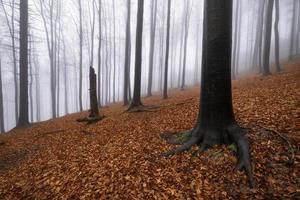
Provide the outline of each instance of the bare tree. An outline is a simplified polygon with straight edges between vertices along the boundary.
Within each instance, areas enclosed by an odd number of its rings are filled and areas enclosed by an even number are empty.
[[[185,17],[184,28],[185,32],[184,35],[184,45],[183,62],[182,80],[181,85],[181,90],[183,90],[185,86],[186,71],[187,57],[187,47],[189,32],[189,28],[190,20],[191,10],[190,1],[188,0],[186,1],[185,10]]]
[[[4,133],[5,131],[4,119],[3,100],[3,93],[2,89],[3,85],[2,80],[2,66],[1,53],[0,55],[0,133]]]
[[[203,152],[210,147],[216,144],[227,144],[236,143],[238,151],[238,160],[236,169],[240,170],[244,168],[248,176],[250,188],[255,186],[250,162],[249,142],[245,136],[242,129],[236,122],[233,111],[230,73],[231,65],[231,57],[232,23],[232,0],[205,0],[204,23],[204,29],[203,50],[201,94],[200,98],[201,102],[199,109],[197,122],[192,130],[187,132],[188,138],[183,145],[179,147],[162,154],[165,157],[183,152],[189,150],[192,146],[196,144],[200,146],[199,150],[194,153],[196,156],[199,152]]]
[[[275,54],[276,68],[277,72],[281,71],[280,60],[280,47],[279,38],[280,40],[279,33],[279,25],[280,15],[279,4],[279,0],[275,0],[275,6],[276,12],[274,28],[275,36]]]
[[[102,11],[101,13],[102,5],[102,0],[99,0],[98,15],[98,24],[99,28],[98,35],[98,106],[101,107],[101,75],[101,63],[102,59],[101,55],[102,39]]]
[[[15,9],[15,4],[16,6],[15,0],[12,0],[9,5],[9,6],[11,10],[11,16],[9,17],[7,10],[3,1],[4,0],[0,0],[1,5],[5,16],[6,24],[8,28],[10,36],[11,43],[11,47],[13,59],[13,69],[14,81],[15,109],[15,117],[16,123],[17,123],[19,115],[19,89],[18,82],[17,55],[17,49],[16,40],[15,15],[16,10]]]
[[[20,64],[19,62],[20,70],[20,113],[18,122],[17,127],[21,127],[29,125],[28,106],[28,0],[22,0],[20,3]]]
[[[256,29],[256,37],[254,47],[254,53],[252,66],[254,69],[257,65],[257,63],[260,71],[262,68],[262,48],[263,36],[263,32],[265,8],[266,0],[262,0],[264,1],[259,1],[259,8],[257,20]]]
[[[78,4],[79,20],[79,98],[79,107],[80,111],[83,111],[82,97],[82,93],[83,77],[83,42],[83,24],[82,7],[82,0],[78,0]]]
[[[293,10],[292,15],[293,15],[291,23],[291,27],[290,40],[290,47],[289,56],[289,60],[292,60],[294,55],[294,51],[295,37],[296,21],[297,15],[296,8],[297,10],[297,0],[294,0],[293,3]]]
[[[129,99],[130,93],[129,95],[130,86],[129,88],[130,82],[130,69],[131,51],[131,33],[130,29],[131,13],[131,0],[127,0],[127,13],[126,32],[126,36],[125,53],[125,57],[124,76],[123,97],[124,105],[128,105],[129,103]]]
[[[169,53],[170,34],[170,25],[171,9],[171,0],[168,0],[168,6],[167,23],[167,31],[166,44],[166,48],[165,63],[164,80],[164,85],[163,98],[166,99],[168,98],[167,92],[168,90],[168,77]]]
[[[157,10],[157,0],[153,0],[152,2],[151,0],[151,8],[150,27],[150,42],[149,61],[149,65],[148,80],[147,96],[152,96],[152,91],[153,73],[154,56],[155,46],[155,40],[156,28]]]
[[[135,63],[135,72],[134,85],[134,89],[133,98],[128,110],[132,110],[139,107],[143,106],[142,102],[141,101],[141,78],[142,58],[142,44],[143,26],[143,22],[144,4],[144,0],[139,0],[138,3],[137,21],[136,36],[136,44]]]
[[[233,45],[232,60],[232,66],[231,75],[232,79],[235,79],[236,77],[235,71],[236,67],[236,61],[237,49],[238,51],[237,46],[238,35],[239,29],[238,31],[239,20],[240,4],[239,0],[236,0],[235,18],[234,27]]]
[[[270,73],[270,68],[269,64],[270,60],[270,50],[271,44],[272,26],[272,16],[273,10],[274,0],[268,0],[267,7],[267,13],[265,21],[265,29],[264,42],[263,61],[263,75],[269,75]]]

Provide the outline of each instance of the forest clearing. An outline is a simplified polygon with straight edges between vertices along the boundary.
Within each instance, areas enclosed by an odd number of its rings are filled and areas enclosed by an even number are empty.
[[[284,64],[284,71],[266,77],[258,75],[249,76],[233,81],[233,102],[236,119],[241,126],[250,129],[246,137],[250,138],[253,172],[257,186],[253,189],[248,188],[245,173],[233,172],[234,164],[236,160],[232,146],[216,146],[197,156],[192,157],[191,151],[167,158],[160,157],[161,153],[172,147],[160,138],[160,134],[166,131],[174,133],[190,129],[194,126],[198,111],[199,103],[199,87],[189,88],[183,91],[171,91],[168,99],[164,100],[158,95],[143,99],[145,105],[157,105],[161,108],[151,112],[130,113],[124,112],[125,108],[122,104],[113,104],[101,109],[105,117],[102,121],[89,125],[79,123],[75,120],[88,114],[84,112],[34,124],[28,128],[15,129],[6,134],[0,136],[0,199],[255,199],[295,199],[300,198],[300,184],[299,180],[300,168],[300,118],[300,60]]]

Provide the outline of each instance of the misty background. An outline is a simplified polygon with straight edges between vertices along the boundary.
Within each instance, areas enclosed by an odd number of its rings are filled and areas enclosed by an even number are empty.
[[[53,1],[55,21],[57,36],[57,74],[56,78],[57,84],[56,92],[57,96],[57,117],[79,111],[79,44],[79,5],[77,0],[29,0],[30,16],[29,20],[30,26],[30,55],[29,62],[30,118],[31,122],[42,121],[52,118],[50,78],[50,60],[48,54],[47,40],[45,24],[49,31],[51,23],[49,2]],[[99,37],[102,41],[101,52],[101,79],[102,93],[99,94],[101,105],[108,105],[114,102],[113,95],[116,103],[123,100],[123,92],[126,30],[127,8],[127,0],[102,0],[101,13],[101,34],[99,35],[98,15],[99,1],[82,0],[83,36],[83,61],[82,65],[83,73],[82,97],[84,110],[89,109],[89,67],[92,62],[98,76],[97,66],[98,60],[97,51]],[[170,45],[169,89],[180,89],[182,69],[182,36],[184,32],[186,11],[190,14],[188,32],[187,48],[186,81],[185,86],[198,85],[200,80],[203,24],[203,0],[172,0]],[[12,52],[12,45],[11,30],[13,25],[15,29],[16,60],[18,60],[19,30],[19,13],[18,1],[12,0],[0,0],[0,54],[2,62],[3,93],[5,129],[8,130],[16,126],[15,97],[15,76],[19,69],[14,71],[14,56]],[[256,36],[257,24],[264,20],[258,15],[262,0],[240,0],[234,0],[233,13],[233,24],[236,16],[237,1],[240,3],[238,26],[241,31],[239,35],[240,45],[238,49],[239,57],[237,61],[238,74],[255,73],[253,62],[254,48]],[[152,89],[153,93],[162,91],[164,63],[164,58],[167,17],[167,0],[158,0],[156,30],[154,53],[153,85]],[[280,49],[280,56],[282,60],[288,59],[289,53],[294,10],[294,0],[280,1],[280,19],[279,23]],[[145,97],[147,93],[149,64],[150,36],[151,0],[145,0],[144,11],[143,44],[142,73],[142,93]],[[130,76],[131,90],[133,90],[135,49],[135,44],[137,5],[137,0],[131,0],[131,72]],[[297,37],[299,38],[300,10],[300,3],[298,2],[296,10]],[[274,62],[274,35],[272,31],[271,62]],[[92,37],[92,31],[94,15],[95,13],[94,39]],[[113,70],[115,70],[115,85],[113,78]],[[236,30],[233,25],[233,37]],[[272,13],[275,15],[275,8]]]

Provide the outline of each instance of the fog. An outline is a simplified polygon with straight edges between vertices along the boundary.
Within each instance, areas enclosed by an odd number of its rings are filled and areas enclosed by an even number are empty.
[[[100,97],[102,106],[113,103],[113,94],[115,90],[115,101],[120,103],[123,99],[123,92],[127,9],[126,0],[115,0],[115,18],[113,14],[113,0],[102,0],[101,12],[102,14],[101,35],[99,35],[98,15],[99,1],[95,0],[95,27],[93,55],[93,65],[98,75],[98,40],[100,36],[102,42],[101,51],[101,92]],[[202,37],[203,29],[203,0],[172,0],[169,66],[169,89],[179,89],[181,82],[183,49],[181,44],[183,24],[186,9],[190,12],[187,46],[187,53],[185,87],[199,85],[201,68]],[[59,111],[58,116],[63,116],[69,113],[79,112],[79,104],[78,100],[79,92],[79,21],[78,0],[53,0],[54,4],[54,10],[61,5],[61,16],[59,20],[61,25],[57,24],[60,40],[57,68],[57,87],[56,91],[59,104]],[[52,118],[50,64],[45,26],[41,14],[41,1],[44,5],[43,12],[47,22],[47,26],[50,30],[50,23],[49,19],[50,14],[48,4],[51,0],[29,0],[30,15],[29,19],[30,27],[30,63],[29,86],[31,93],[30,103],[32,107],[30,114],[32,122],[47,120]],[[0,0],[0,52],[2,63],[3,94],[5,130],[9,130],[16,126],[15,107],[15,89],[11,35],[7,22],[12,26],[12,11],[11,6],[14,0]],[[239,22],[240,28],[240,45],[238,49],[239,57],[237,61],[238,71],[237,77],[249,73],[258,73],[257,67],[252,65],[258,21],[264,20],[259,18],[259,10],[262,0],[239,0],[241,6]],[[167,0],[158,0],[153,72],[153,93],[161,95],[163,84],[163,78],[167,12]],[[82,97],[84,110],[89,109],[89,68],[92,57],[91,47],[92,43],[91,35],[93,16],[93,0],[82,0],[83,26],[83,62],[82,66],[83,72]],[[289,55],[293,17],[293,0],[280,0],[279,40],[281,61],[286,60]],[[152,0],[145,0],[144,10],[142,72],[142,96],[147,95],[149,65],[151,4]],[[131,90],[133,90],[135,55],[135,45],[137,13],[137,0],[131,0],[131,72],[130,76]],[[19,8],[16,0],[13,23],[16,31],[14,40],[16,44],[17,60],[19,56],[18,50]],[[296,14],[297,18],[296,27],[297,45],[299,45],[299,17],[300,9],[297,3]],[[272,25],[271,64],[275,61],[275,50],[274,34]],[[233,24],[235,21],[236,1],[234,1],[233,12]],[[115,80],[113,80],[113,67],[116,67]],[[107,78],[107,67],[112,67]],[[236,30],[233,25],[233,37]],[[272,15],[275,16],[275,8]],[[115,22],[115,33],[113,32]]]

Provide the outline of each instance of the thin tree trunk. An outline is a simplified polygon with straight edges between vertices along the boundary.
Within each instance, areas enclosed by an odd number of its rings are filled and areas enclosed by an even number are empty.
[[[113,6],[113,80],[112,78],[113,82],[113,103],[115,103],[116,99],[115,95],[116,91],[116,27],[115,23],[116,19],[115,14],[115,0],[112,0]]]
[[[2,67],[1,63],[2,65],[1,54],[0,56],[0,133],[4,133],[5,132],[4,117],[3,97],[3,93],[2,89],[3,85],[2,80]]]
[[[275,0],[275,6],[276,12],[274,28],[275,36],[275,54],[276,68],[277,72],[279,72],[281,71],[280,60],[280,47],[279,38],[280,40],[279,33],[279,23],[280,17],[279,19],[280,15],[279,4],[279,0]]]
[[[265,27],[266,25],[265,32],[264,43],[263,62],[263,75],[265,75],[265,76],[270,74],[270,63],[269,65],[270,59],[270,49],[271,45],[272,27],[272,17],[274,0],[268,0],[267,11],[267,15],[265,21]]]
[[[294,55],[294,51],[295,37],[294,38],[296,18],[297,13],[296,10],[297,0],[294,0],[293,3],[293,17],[291,23],[292,23],[291,27],[290,42],[289,60],[292,60]]]
[[[82,67],[83,63],[83,35],[82,18],[82,9],[81,0],[78,0],[79,12],[79,21],[80,25],[79,32],[79,49],[80,47],[79,54],[79,102],[80,112],[83,111],[82,96],[82,90],[83,74],[82,70],[83,66]]]
[[[131,96],[129,94],[130,76],[130,59],[131,55],[130,44],[131,43],[130,36],[131,33],[130,32],[131,8],[131,0],[127,0],[127,15],[126,30],[126,34],[125,53],[125,59],[124,74],[123,99],[124,105],[128,105],[129,103],[129,97],[127,96]]]
[[[98,21],[99,30],[98,35],[99,35],[98,42],[98,106],[101,107],[101,84],[102,86],[101,81],[101,58],[102,60],[101,56],[102,38],[102,25],[101,23],[102,19],[101,14],[102,4],[102,0],[99,0]]]
[[[237,46],[238,30],[239,14],[239,2],[240,4],[239,0],[236,0],[236,5],[235,16],[234,31],[235,29],[233,40],[233,49],[232,62],[232,66],[231,75],[232,79],[236,79],[235,71],[236,67],[236,62]]]
[[[185,27],[185,32],[184,45],[184,49],[183,66],[182,79],[181,86],[181,90],[184,90],[185,86],[186,67],[187,61],[187,50],[189,31],[190,12],[190,9],[189,0],[187,0],[186,4]]]
[[[170,30],[170,26],[171,4],[171,0],[168,0],[168,7],[167,24],[167,31],[166,44],[166,48],[165,63],[164,80],[164,85],[163,98],[166,99],[168,98],[168,93],[167,95],[168,89],[168,72],[169,56],[169,52]]]
[[[154,54],[155,48],[155,39],[156,27],[157,9],[157,0],[153,0],[152,2],[151,0],[151,10],[150,29],[150,42],[149,61],[149,65],[148,80],[147,96],[152,96],[152,91],[153,73]]]

